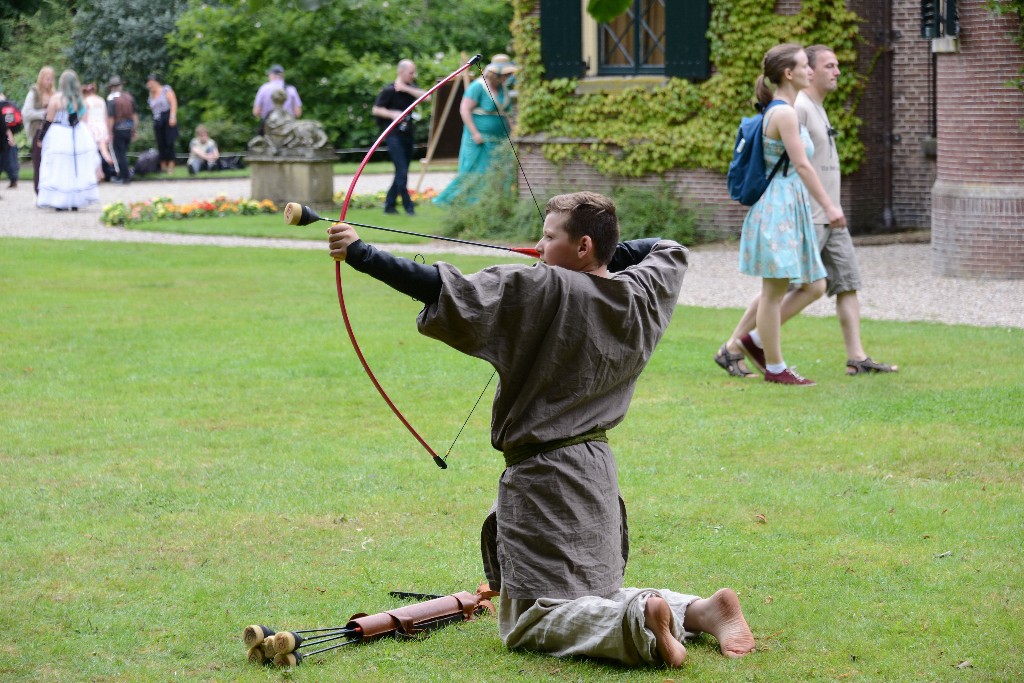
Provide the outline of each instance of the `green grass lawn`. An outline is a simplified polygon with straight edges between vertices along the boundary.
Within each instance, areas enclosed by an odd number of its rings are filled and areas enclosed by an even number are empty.
[[[6,588],[0,616],[0,681],[666,681],[1015,681],[1024,678],[1024,446],[1024,374],[1018,362],[1024,330],[864,321],[864,336],[881,357],[901,363],[900,375],[848,378],[836,320],[799,317],[786,326],[786,358],[819,383],[814,389],[793,389],[728,378],[711,360],[740,311],[681,308],[639,385],[628,420],[611,434],[630,517],[632,552],[625,583],[708,595],[723,585],[738,590],[759,649],[742,660],[726,660],[706,636],[692,643],[683,670],[637,669],[502,650],[493,617],[444,629],[421,642],[384,642],[338,650],[289,672],[248,665],[240,633],[252,622],[288,629],[327,626],[399,605],[388,590],[447,593],[473,589],[483,577],[478,554],[479,523],[493,500],[503,461],[489,446],[486,398],[441,471],[382,403],[360,368],[342,327],[330,258],[321,252],[0,239],[0,495],[0,575]],[[357,334],[381,382],[429,442],[444,452],[491,371],[415,333],[416,302],[346,268],[346,295]],[[495,259],[450,258],[469,272]]]

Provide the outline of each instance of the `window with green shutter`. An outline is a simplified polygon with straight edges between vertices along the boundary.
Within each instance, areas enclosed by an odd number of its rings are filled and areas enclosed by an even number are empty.
[[[703,80],[710,76],[710,45],[706,34],[709,26],[710,10],[708,0],[634,0],[628,11],[609,23],[584,22],[582,4],[565,0],[540,0],[541,49],[546,78],[581,78],[588,72],[592,75],[613,77],[634,75],[663,76]],[[586,25],[589,31],[596,29],[597,54],[583,55],[583,32]],[[596,61],[596,69],[590,69],[590,59]]]
[[[577,78],[583,76],[586,68],[582,53],[582,27],[581,6],[579,2],[568,2],[564,0],[541,0],[540,9],[541,55],[545,70],[545,79],[564,78]]]
[[[707,35],[710,19],[710,9],[708,0],[666,0],[666,58],[664,72],[666,76],[696,80],[704,80],[710,77],[710,43]]]
[[[666,0],[633,0],[632,7],[611,22],[598,24],[598,40],[599,52],[598,75],[624,75],[661,74],[665,72],[666,42]]]

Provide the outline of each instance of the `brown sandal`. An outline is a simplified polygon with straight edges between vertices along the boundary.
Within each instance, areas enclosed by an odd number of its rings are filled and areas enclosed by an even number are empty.
[[[898,372],[898,366],[879,363],[873,360],[869,356],[864,359],[859,361],[850,359],[847,360],[847,375],[851,376],[861,374],[884,373],[894,373]]]
[[[714,357],[715,362],[727,372],[730,376],[737,377],[752,377],[756,375],[740,363],[744,363],[744,353],[739,353],[733,354],[727,349],[727,344],[723,344],[719,351]]]

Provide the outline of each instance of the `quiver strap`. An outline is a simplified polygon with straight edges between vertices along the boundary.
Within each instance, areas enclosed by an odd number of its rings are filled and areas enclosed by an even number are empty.
[[[459,593],[422,602],[371,615],[360,613],[352,616],[345,627],[360,629],[363,640],[385,637],[409,637],[430,629],[456,621],[472,620],[475,616],[475,612],[482,607],[494,610],[482,593],[472,594],[464,591]],[[487,597],[493,597],[493,591],[489,591]]]

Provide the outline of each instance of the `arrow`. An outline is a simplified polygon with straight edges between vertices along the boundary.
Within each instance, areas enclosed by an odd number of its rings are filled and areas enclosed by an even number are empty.
[[[442,236],[433,235],[360,223],[345,220],[343,222],[349,225],[383,231],[480,247],[509,251],[538,259],[540,255],[537,249],[508,247]],[[290,202],[285,206],[284,215],[286,225],[305,226],[320,221],[324,221],[334,223],[339,222],[332,219],[321,217],[310,207],[294,202]]]

